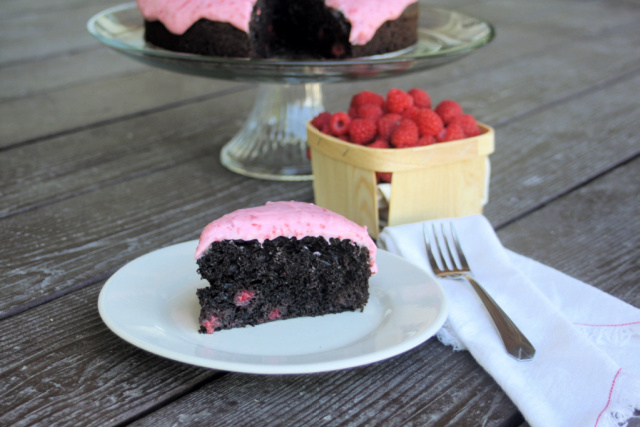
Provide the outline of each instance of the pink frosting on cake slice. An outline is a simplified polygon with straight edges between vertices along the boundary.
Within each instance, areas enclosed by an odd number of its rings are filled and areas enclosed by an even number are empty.
[[[245,32],[249,33],[249,25],[253,8],[257,0],[137,0],[137,4],[145,19],[152,21],[157,20],[163,23],[168,30],[175,34],[182,34],[197,21],[202,18],[214,21],[226,22]],[[397,0],[391,1],[369,0],[326,0],[327,6],[340,11],[351,24],[350,42],[355,45],[363,45],[370,41],[379,27],[387,21],[397,19],[409,5],[417,2],[417,0]]]
[[[202,232],[195,255],[196,260],[206,251],[212,242],[227,240],[257,240],[261,243],[268,239],[273,239],[280,236],[302,238],[306,236],[344,239],[348,239],[361,246],[367,247],[370,255],[370,263],[372,274],[377,273],[377,267],[375,259],[377,249],[366,228],[355,223],[340,215],[310,203],[292,202],[269,202],[265,205],[253,208],[241,209],[230,213],[208,224]]]

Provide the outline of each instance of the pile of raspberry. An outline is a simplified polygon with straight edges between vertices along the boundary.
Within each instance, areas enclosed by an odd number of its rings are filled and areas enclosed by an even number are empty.
[[[347,113],[341,112],[334,113],[322,112],[310,122],[320,131],[348,142],[375,148],[404,148],[424,146],[437,143],[456,140],[479,135],[481,131],[472,115],[464,114],[461,106],[454,100],[443,100],[434,109],[428,93],[422,89],[414,88],[406,92],[400,89],[394,88],[388,91],[386,97],[370,91],[363,91],[353,96]],[[383,181],[390,182],[391,173],[378,173],[378,178]]]
[[[403,148],[423,146],[475,136],[481,133],[473,116],[463,113],[463,108],[454,100],[443,100],[433,109],[429,94],[422,89],[414,88],[406,92],[400,89],[394,88],[388,91],[386,97],[370,91],[363,91],[353,96],[347,113],[343,112],[334,113],[324,112],[315,117],[311,123],[320,131],[348,142],[375,148]]]

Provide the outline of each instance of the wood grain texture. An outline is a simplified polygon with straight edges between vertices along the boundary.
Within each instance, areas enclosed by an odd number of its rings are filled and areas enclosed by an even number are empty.
[[[240,85],[232,82],[220,82],[214,83],[206,78],[177,78],[173,73],[146,69],[137,73],[116,76],[98,81],[91,81],[71,87],[64,87],[44,93],[0,103],[0,115],[4,117],[5,123],[0,130],[0,147],[18,144],[22,142],[82,129],[132,117],[146,111],[182,105],[185,101],[196,102],[204,98],[215,96],[217,92],[231,89]]]
[[[144,67],[103,47],[85,31],[89,16],[121,0],[4,0],[0,6],[0,234],[0,349],[0,425],[343,425],[526,426],[511,401],[467,353],[455,353],[433,339],[411,351],[386,361],[348,371],[311,375],[272,376],[225,374],[172,362],[139,350],[116,337],[100,320],[95,302],[104,280],[125,263],[153,249],[195,238],[207,222],[229,211],[274,200],[313,200],[312,183],[284,183],[248,179],[225,170],[218,161],[220,147],[234,134],[253,104],[253,85],[195,78]],[[435,102],[447,98],[460,100],[466,111],[496,128],[496,149],[492,156],[491,200],[484,210],[505,246],[601,288],[638,307],[638,222],[640,169],[637,89],[640,85],[640,1],[570,0],[430,0],[428,4],[457,8],[490,20],[497,28],[497,39],[476,53],[448,66],[396,78],[324,85],[325,103],[333,111],[344,109],[352,93],[366,89],[384,93],[391,87],[428,89]]]
[[[0,323],[0,346],[3,350],[0,373],[0,425],[25,426],[34,425],[102,425],[119,423],[145,411],[151,410],[159,403],[196,388],[203,382],[217,377],[217,372],[174,362],[149,354],[126,343],[109,331],[96,311],[98,294],[102,284],[97,284]]]
[[[640,146],[633,135],[640,131],[640,124],[636,119],[637,98],[629,88],[640,86],[640,73],[627,79],[586,92],[579,98],[571,99],[565,104],[554,105],[522,120],[510,122],[497,131],[496,151],[492,156],[491,200],[485,209],[485,214],[497,225],[543,204],[606,171],[638,155]],[[593,120],[607,110],[606,119]],[[571,183],[565,181],[568,177],[575,182]]]
[[[312,168],[314,176],[313,185],[314,204],[338,213],[359,224],[366,227],[373,238],[377,238],[379,226],[377,190],[375,172],[363,169],[349,163],[337,161],[321,152],[312,149]]]
[[[45,0],[34,0],[26,8],[21,4],[17,4],[11,1],[7,3],[6,16],[4,1],[0,30],[0,66],[44,59],[73,52],[94,48],[98,44],[86,29],[86,25],[91,16],[109,7],[122,3],[122,1],[114,0],[83,2],[49,2]]]
[[[145,66],[106,49],[98,46],[94,49],[77,52],[69,53],[42,61],[31,61],[9,66],[0,67],[0,103],[50,92],[111,77],[132,74],[147,70]]]
[[[640,205],[640,157],[603,176],[597,178],[555,202],[529,215],[526,219],[507,226],[499,234],[504,246],[526,255],[597,287],[635,306],[640,308],[640,263],[635,250],[640,247],[640,236],[638,232]]]
[[[393,226],[446,217],[457,217],[482,213],[486,186],[488,178],[488,167],[486,155],[475,158],[461,161],[454,163],[409,171],[395,172],[392,181],[391,196],[388,215],[388,225]],[[416,183],[429,183],[426,185],[416,185]]]
[[[483,131],[480,135],[455,141],[448,144],[432,144],[427,146],[398,149],[389,148],[381,149],[375,149],[361,145],[349,143],[328,135],[324,135],[310,124],[307,126],[309,145],[314,152],[319,152],[337,161],[351,164],[359,168],[374,171],[391,172],[420,169],[436,165],[440,166],[491,154],[494,150],[494,130],[490,127],[480,123],[479,128]]]
[[[378,191],[376,185],[376,172],[392,172],[391,195],[388,207],[387,224],[393,226],[442,217],[453,217],[482,213],[485,190],[488,186],[488,171],[487,156],[494,151],[494,130],[490,127],[480,124],[483,133],[478,136],[448,143],[404,149],[379,149],[351,144],[323,134],[309,124],[308,135],[314,178],[314,199],[316,204],[336,212],[367,228],[371,237],[378,237],[381,214],[378,209]],[[430,185],[415,185],[421,181]]]
[[[381,425],[421,426],[426,425],[468,425],[460,420],[470,416],[488,426],[501,425],[516,412],[507,398],[483,371],[470,369],[476,363],[466,353],[455,353],[438,342],[431,340],[412,351],[387,361],[346,371],[312,375],[267,376],[230,374],[132,424],[137,426],[150,425],[235,425],[239,423],[249,425]],[[462,401],[456,397],[462,395],[475,397]],[[448,381],[440,381],[445,375]]]
[[[210,155],[213,168],[217,162],[215,156],[220,147],[236,133],[241,122],[236,111],[247,111],[253,100],[252,93],[241,92],[243,96],[234,91],[226,92],[222,91],[212,98],[141,116],[53,138],[47,139],[44,150],[42,144],[29,144],[11,149],[11,156],[0,156],[0,217],[5,217],[44,206],[108,186],[165,169],[205,155]]]

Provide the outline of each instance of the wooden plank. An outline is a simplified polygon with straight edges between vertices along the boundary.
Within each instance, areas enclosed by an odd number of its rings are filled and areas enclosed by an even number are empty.
[[[640,73],[615,84],[588,91],[566,103],[541,111],[522,120],[511,122],[496,129],[496,152],[491,156],[492,168],[490,198],[484,212],[496,226],[547,202],[604,171],[638,155],[640,148],[634,135],[640,132],[640,124],[636,121],[637,97],[631,88],[640,87]],[[568,184],[567,177],[575,180],[573,184]]]
[[[99,7],[107,8],[111,5],[119,4],[117,0],[108,1],[102,0],[33,0],[29,2],[25,2],[20,0],[3,0],[2,7],[3,14],[0,17],[0,22],[5,21],[31,16],[45,15],[53,12],[68,11],[84,6],[92,5]]]
[[[640,247],[640,234],[638,230],[640,206],[640,161],[637,155],[633,161],[616,169],[604,177],[598,178],[573,192],[558,203],[553,203],[529,215],[525,219],[506,226],[499,234],[504,246],[526,255],[597,287],[635,306],[640,308],[640,293],[637,285],[640,281],[640,261],[635,250]]]
[[[0,103],[19,98],[25,98],[49,92],[65,87],[75,86],[102,79],[120,75],[130,74],[143,71],[148,71],[148,67],[125,57],[105,48],[98,48],[90,50],[70,53],[45,60],[21,63],[11,66],[0,67]]]
[[[144,69],[139,72],[102,79],[98,81],[90,81],[71,87],[63,87],[53,91],[24,98],[8,101],[0,104],[0,116],[6,118],[0,132],[0,147],[11,146],[36,139],[84,128],[123,118],[158,108],[166,108],[186,102],[194,102],[215,95],[218,91],[247,89],[251,86],[230,82],[196,77],[186,78],[176,74],[154,69]],[[24,126],[24,117],[31,118],[29,126]]]
[[[214,371],[173,362],[150,354],[128,344],[109,331],[98,315],[97,300],[101,284],[88,288],[0,323],[0,346],[4,349],[0,369],[0,425],[22,426],[43,423],[49,425],[113,425],[127,420],[153,408],[162,402],[189,391],[220,374]]]
[[[54,56],[68,52],[93,48],[99,44],[86,30],[86,25],[91,16],[109,7],[123,2],[118,0],[109,0],[102,2],[93,2],[96,4],[87,4],[83,2],[75,8],[71,4],[65,7],[50,9],[49,13],[40,14],[20,13],[8,6],[7,16],[0,26],[0,66],[8,64]],[[41,5],[47,2],[41,1]]]
[[[29,144],[11,149],[10,155],[0,156],[0,218],[43,206],[139,176],[180,164],[208,153],[217,165],[214,152],[237,132],[239,126],[238,111],[248,111],[252,102],[252,94],[244,92],[242,96],[232,92],[199,102],[195,102],[157,113],[121,121],[92,129],[50,139],[42,144]],[[207,111],[206,120],[202,119],[202,111]]]
[[[474,368],[475,363],[468,353],[455,353],[433,339],[418,348],[390,360],[351,370],[311,375],[270,376],[230,374],[136,422],[132,425],[170,425],[184,419],[187,425],[237,425],[239,414],[246,425],[270,425],[276,418],[279,425],[458,425],[461,419],[473,419],[475,413],[482,419],[485,426],[503,425],[506,418],[517,417],[515,407],[484,371]]]

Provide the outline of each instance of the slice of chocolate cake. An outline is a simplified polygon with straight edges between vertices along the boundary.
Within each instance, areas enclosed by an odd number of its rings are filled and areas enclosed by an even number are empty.
[[[270,321],[309,316],[316,316],[347,311],[363,310],[369,298],[368,279],[376,270],[375,258],[376,248],[366,229],[337,214],[311,204],[298,202],[269,202],[265,206],[235,211],[209,224],[202,232],[196,255],[199,275],[209,282],[209,286],[198,290],[197,295],[201,306],[200,333],[212,333],[218,330],[257,325]]]

